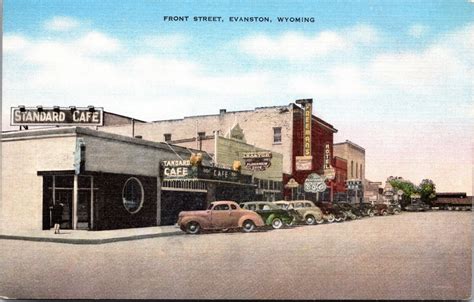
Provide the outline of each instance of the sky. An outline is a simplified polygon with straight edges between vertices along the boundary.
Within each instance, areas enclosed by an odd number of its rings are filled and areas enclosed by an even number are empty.
[[[438,191],[460,191],[472,194],[473,122],[474,1],[167,1],[139,0],[135,1],[5,0],[3,11],[3,55],[2,128],[9,129],[9,107],[21,105],[100,106],[109,111],[149,121],[203,114],[216,114],[219,109],[246,110],[262,106],[286,105],[300,98],[314,98],[313,114],[332,124],[338,130],[334,142],[350,140],[366,148],[366,177],[373,181],[385,181],[388,176],[401,176],[417,184],[424,178],[431,178],[437,185]],[[268,17],[272,22],[230,22],[229,17]],[[314,22],[278,22],[279,17],[299,17],[314,18]],[[194,22],[192,17],[211,16],[221,17],[222,22]],[[188,16],[188,21],[165,21],[166,16]]]

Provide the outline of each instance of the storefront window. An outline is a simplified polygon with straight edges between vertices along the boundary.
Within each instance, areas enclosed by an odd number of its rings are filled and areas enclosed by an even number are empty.
[[[134,214],[138,212],[141,208],[143,204],[144,196],[144,192],[143,187],[140,181],[134,177],[130,177],[126,182],[123,189],[122,197],[124,206],[129,213]]]

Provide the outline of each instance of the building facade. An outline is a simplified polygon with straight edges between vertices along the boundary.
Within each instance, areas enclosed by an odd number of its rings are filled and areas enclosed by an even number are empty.
[[[292,103],[286,106],[258,107],[252,110],[229,112],[222,108],[218,114],[185,117],[181,119],[156,121],[143,124],[135,124],[133,134],[148,140],[160,142],[171,142],[175,144],[187,144],[197,149],[207,150],[212,149],[211,137],[217,134],[229,138],[238,125],[243,142],[282,155],[283,188],[293,178],[301,187],[308,176],[313,172],[323,176],[325,168],[334,166],[333,156],[333,135],[338,131],[330,124],[312,114],[312,108],[308,111],[306,107]],[[102,131],[131,136],[133,131],[130,125],[104,126]],[[291,193],[291,189],[285,189],[284,193],[287,198]],[[329,160],[325,160],[326,149],[329,153]],[[331,182],[330,188],[334,187]]]
[[[336,156],[345,159],[347,162],[347,179],[354,179],[363,181],[365,178],[365,149],[362,147],[348,140],[344,142],[334,144],[334,156]]]

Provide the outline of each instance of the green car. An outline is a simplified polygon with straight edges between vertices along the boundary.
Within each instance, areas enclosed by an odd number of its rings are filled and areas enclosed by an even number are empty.
[[[266,225],[271,226],[275,229],[279,229],[284,225],[291,226],[296,218],[287,210],[283,209],[270,202],[262,201],[256,201],[254,202],[247,202],[240,204],[241,208],[253,211],[260,215],[264,221]]]

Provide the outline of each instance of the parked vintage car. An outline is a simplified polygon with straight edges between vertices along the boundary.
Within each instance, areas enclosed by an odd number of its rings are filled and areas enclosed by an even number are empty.
[[[357,219],[359,219],[365,216],[365,215],[362,209],[359,207],[360,203],[346,203],[349,208],[350,208],[351,212],[357,216]]]
[[[374,211],[375,215],[381,216],[385,216],[389,214],[389,209],[387,204],[383,203],[378,203],[374,205]]]
[[[407,211],[425,211],[430,210],[430,209],[429,205],[426,204],[420,201],[421,202],[414,202],[404,207],[406,208],[403,208]]]
[[[334,207],[338,208],[340,210],[346,214],[346,217],[352,220],[359,219],[363,216],[357,214],[353,212],[355,211],[353,208],[349,203],[345,202],[337,202],[339,203],[334,203]]]
[[[265,224],[260,215],[252,211],[241,209],[237,203],[232,201],[217,201],[210,204],[207,210],[195,211],[183,211],[179,213],[177,224],[182,230],[190,234],[196,234],[203,230],[224,230],[240,228],[245,232],[250,232],[256,228],[254,227],[263,227]]]
[[[326,216],[331,214],[335,217],[334,220],[336,222],[341,222],[346,220],[347,219],[347,215],[342,210],[337,207],[333,207],[333,203],[329,202],[316,202],[315,205],[319,207],[323,212]]]
[[[375,215],[374,211],[375,206],[370,203],[366,202],[361,203],[357,204],[357,206],[359,209],[362,215],[365,216],[373,217]]]
[[[301,215],[297,218],[296,222],[299,223],[304,222],[309,225],[312,225],[316,223],[320,224],[324,222],[324,215],[320,208],[314,205],[313,201],[303,200],[296,200],[292,201],[275,201],[274,203],[284,209],[290,209],[292,208]]]
[[[240,205],[242,209],[250,210],[255,212],[261,216],[264,221],[266,225],[272,226],[274,229],[278,229],[285,225],[289,226],[292,225],[299,215],[294,209],[283,209],[271,202],[263,201],[254,201],[250,202],[241,203]]]
[[[400,214],[402,209],[401,210],[401,205],[397,202],[392,202],[394,203],[390,203],[389,208],[389,213],[392,214],[396,215]]]
[[[401,208],[400,204],[396,203],[379,203],[374,205],[374,210],[376,215],[385,216],[389,214],[392,214],[396,215],[401,213]]]

